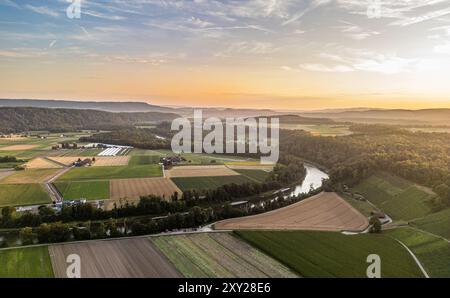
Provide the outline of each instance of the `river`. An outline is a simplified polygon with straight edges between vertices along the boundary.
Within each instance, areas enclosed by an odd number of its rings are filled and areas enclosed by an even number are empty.
[[[306,194],[310,192],[312,190],[314,190],[321,187],[322,185],[322,180],[324,179],[328,179],[329,177],[330,176],[316,167],[310,164],[305,163],[306,173],[306,175],[302,183],[302,184],[297,185],[291,193],[290,196],[296,196],[300,194]]]

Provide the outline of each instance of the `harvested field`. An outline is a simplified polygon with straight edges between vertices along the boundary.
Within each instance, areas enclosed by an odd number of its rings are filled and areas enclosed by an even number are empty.
[[[368,220],[348,203],[335,193],[327,193],[323,192],[305,200],[280,209],[257,215],[221,221],[215,225],[215,229],[225,229],[240,230],[244,229],[251,230],[311,230],[334,231],[363,231],[368,225]]]
[[[50,179],[58,173],[58,169],[28,169],[30,170],[17,171],[13,174],[6,177],[0,180],[0,184],[22,184],[45,183]]]
[[[129,156],[117,156],[113,157],[96,157],[96,160],[93,166],[124,166],[128,165],[130,158]]]
[[[224,176],[235,176],[239,174],[223,165],[218,165],[216,166],[184,166],[174,167],[171,169],[166,171],[166,177],[201,177]]]
[[[17,151],[30,150],[34,148],[38,147],[38,145],[10,145],[12,146],[0,147],[0,151]]]
[[[181,197],[182,191],[168,178],[143,178],[141,179],[125,179],[111,180],[110,185],[110,189],[111,199],[118,199],[125,198],[137,200],[142,196],[151,195],[155,195],[165,197],[168,201],[174,192],[178,192]]]
[[[2,180],[2,179],[7,177],[8,176],[13,175],[11,174],[17,173],[13,170],[0,170],[0,180]]]
[[[49,160],[42,158],[36,158],[32,160],[25,164],[25,167],[28,169],[48,169],[61,168],[62,166],[55,163]]]
[[[55,276],[59,278],[65,278],[67,265],[66,261],[66,257],[71,254],[78,254],[81,259],[81,278],[170,278],[181,277],[181,275],[176,269],[159,250],[157,250],[149,240],[144,238],[129,239],[106,241],[99,241],[84,243],[60,245],[54,245],[49,247],[49,251]]]
[[[190,278],[204,278],[208,277],[217,278],[264,278],[297,277],[297,275],[280,263],[244,242],[227,233],[201,233],[194,234],[171,236],[160,236],[151,238],[158,248],[161,249],[183,275]]]
[[[91,165],[95,167],[108,166],[124,166],[128,165],[130,158],[129,156],[117,156],[115,157],[95,157],[96,162]],[[50,159],[62,164],[66,164],[64,165],[69,166],[71,165],[79,159],[83,160],[87,158],[88,157],[77,156],[79,157],[73,157],[65,156],[63,157],[51,157]]]

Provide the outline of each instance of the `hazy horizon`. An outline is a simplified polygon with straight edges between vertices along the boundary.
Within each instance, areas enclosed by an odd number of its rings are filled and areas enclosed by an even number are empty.
[[[82,101],[144,101],[155,105],[174,106],[200,106],[286,110],[309,110],[359,107],[416,109],[433,108],[450,108],[450,17],[450,5],[446,0],[423,1],[418,0],[376,1],[330,0],[251,0],[241,1],[197,0],[81,1],[81,19],[71,19],[65,14],[69,3],[64,0],[20,1],[0,0],[0,67],[2,75],[0,82],[0,98],[77,100]]]

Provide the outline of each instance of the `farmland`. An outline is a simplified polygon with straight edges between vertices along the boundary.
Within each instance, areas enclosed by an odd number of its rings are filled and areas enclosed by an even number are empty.
[[[105,167],[74,168],[69,171],[60,177],[57,181],[71,181],[94,180],[124,179],[131,178],[138,178],[155,177],[162,176],[161,166],[157,165],[148,165],[144,166],[127,166]]]
[[[201,191],[203,190],[214,189],[224,185],[233,183],[237,184],[250,183],[255,182],[244,176],[240,175],[234,175],[232,176],[228,176],[206,177],[184,177],[170,178],[182,191],[193,189]]]
[[[292,231],[237,231],[237,235],[297,272],[300,276],[307,277],[366,277],[367,261],[367,256],[371,254],[378,254],[382,259],[381,277],[423,277],[422,272],[404,247],[389,237],[381,235],[364,234],[349,236],[334,232]]]
[[[130,158],[127,156],[115,156],[113,157],[95,157],[95,162],[91,165],[95,167],[112,166],[127,166]],[[86,157],[79,156],[75,157],[69,157],[65,156],[63,157],[51,157],[50,159],[62,164],[66,164],[64,165],[69,166],[71,165],[79,159],[84,160]]]
[[[261,183],[265,181],[269,175],[270,174],[266,171],[257,169],[241,169],[239,170],[234,170],[238,173],[248,178],[257,182]]]
[[[53,277],[53,272],[47,247],[43,246],[41,247],[25,248],[2,250],[0,250],[0,278],[48,278]]]
[[[180,273],[174,267],[160,251],[156,249],[148,239],[140,238],[132,239],[104,241],[96,241],[84,243],[59,245],[50,246],[49,250],[56,278],[62,278],[66,277],[66,256],[70,254],[78,254],[82,260],[81,273],[81,278],[124,278],[181,277]]]
[[[151,155],[135,155],[137,156],[132,156],[129,163],[131,165],[141,165],[158,164],[160,160],[160,158],[159,156]]]
[[[450,239],[450,209],[446,209],[439,212],[431,214],[423,218],[418,219],[413,222],[413,225],[423,230],[439,235],[448,239]]]
[[[422,217],[432,212],[431,201],[436,195],[422,187],[419,187],[408,181],[395,176],[383,173],[379,173],[368,178],[354,188],[354,191],[361,194],[367,199],[389,215],[394,219],[399,220],[409,220]]]
[[[0,207],[5,206],[30,205],[37,205],[39,204],[50,203],[50,197],[44,189],[42,185],[38,184],[9,184],[1,185],[0,183]]]
[[[229,176],[240,175],[232,170],[222,165],[216,166],[182,166],[174,167],[166,171],[166,177],[201,177],[222,176]]]
[[[47,159],[41,158],[36,158],[34,159],[33,159],[24,165],[26,169],[50,169],[61,168],[62,166]]]
[[[393,230],[389,230],[385,232],[388,235],[403,242],[416,256],[424,267],[427,273],[432,277],[450,277],[450,243],[440,238],[418,230],[410,228],[400,228]]]
[[[68,181],[66,182],[58,182],[54,183],[54,184],[65,200],[76,200],[82,198],[88,200],[104,200],[110,198],[109,185],[109,181],[76,181],[72,182]]]
[[[196,234],[170,236],[160,236],[151,238],[157,247],[166,254],[166,255],[179,271],[186,277],[204,278],[208,277],[213,278],[236,277],[240,278],[271,277],[296,277],[296,275],[283,265],[242,241],[227,233],[202,233]]]
[[[47,181],[57,173],[59,169],[28,169],[30,170],[19,171],[0,180],[0,184],[25,184],[44,183]]]
[[[116,200],[123,198],[138,200],[141,196],[154,195],[163,197],[169,200],[174,193],[174,192],[178,192],[181,197],[181,192],[178,188],[170,179],[166,178],[142,178],[140,179],[121,179],[111,180],[111,199]]]
[[[337,231],[347,230],[354,231],[363,231],[368,225],[368,220],[344,200],[334,193],[322,193],[286,207],[261,214],[250,216],[225,220],[215,224],[214,229],[265,230],[314,230]]]

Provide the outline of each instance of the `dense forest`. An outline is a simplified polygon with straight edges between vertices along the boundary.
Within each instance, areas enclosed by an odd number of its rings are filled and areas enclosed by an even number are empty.
[[[164,138],[158,138],[156,133],[158,130],[143,128],[139,128],[129,127],[105,133],[99,133],[88,137],[84,137],[80,138],[80,142],[92,142],[99,143],[114,144],[128,146],[132,146],[137,148],[146,149],[170,149],[170,139]]]
[[[280,146],[281,155],[290,154],[324,165],[330,169],[330,177],[333,183],[343,183],[354,185],[374,172],[380,170],[386,171],[425,186],[429,186],[440,195],[445,205],[450,205],[450,141],[449,134],[443,133],[433,133],[411,132],[386,126],[370,125],[358,125],[351,128],[356,132],[352,135],[341,137],[318,137],[302,131],[282,131],[281,135]]]
[[[170,121],[180,116],[176,114],[153,112],[127,113],[115,113],[93,110],[61,109],[33,108],[27,107],[0,107],[0,133],[15,133],[33,130],[68,131],[83,129],[102,130],[102,129],[109,130],[129,126],[143,122],[151,122]]]

